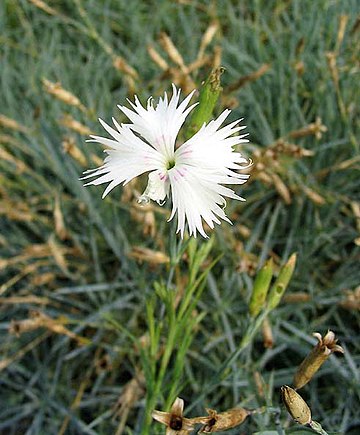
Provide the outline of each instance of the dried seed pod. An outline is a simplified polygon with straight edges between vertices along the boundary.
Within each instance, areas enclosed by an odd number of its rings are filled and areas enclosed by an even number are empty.
[[[217,410],[207,409],[209,415],[207,423],[200,429],[199,433],[211,433],[232,428],[237,426],[243,423],[247,417],[251,414],[251,411],[243,408],[233,408],[221,413],[217,413]]]
[[[235,91],[242,87],[246,84],[250,82],[256,81],[258,79],[263,75],[270,69],[271,69],[271,64],[262,64],[259,69],[247,75],[241,77],[236,81],[225,88],[225,94],[227,94]]]
[[[30,3],[42,10],[50,15],[57,16],[60,14],[53,8],[43,1],[41,0],[30,0]]]
[[[55,83],[50,81],[43,77],[42,82],[45,90],[48,94],[52,95],[57,99],[71,106],[74,106],[85,112],[88,110],[85,107],[80,101],[78,97],[73,94],[62,87],[61,83],[57,82]]]
[[[164,32],[163,31],[160,35],[159,41],[163,48],[166,52],[172,61],[177,65],[178,65],[183,72],[186,72],[186,68],[183,57],[182,56],[175,45],[170,37]]]
[[[360,286],[359,286],[352,291],[348,290],[346,292],[346,297],[339,302],[339,305],[343,308],[349,310],[355,310],[360,311]]]
[[[311,411],[309,407],[303,399],[295,390],[290,387],[285,385],[281,387],[281,396],[284,403],[289,413],[293,419],[297,422],[302,425],[308,425],[311,421]]]
[[[271,349],[274,345],[274,339],[271,325],[270,321],[268,317],[266,317],[263,322],[262,326],[263,344],[265,348],[267,348]]]
[[[298,130],[297,130],[290,132],[288,136],[292,138],[299,138],[310,135],[315,135],[316,139],[320,139],[321,138],[323,133],[327,132],[327,128],[326,126],[322,124],[322,121],[320,117],[317,117],[315,121],[315,122],[312,123]],[[329,59],[329,56],[326,57]]]
[[[170,258],[164,253],[160,251],[155,251],[148,248],[143,247],[139,246],[134,246],[131,250],[128,256],[142,262],[146,262],[153,265],[166,264],[170,263]]]
[[[91,135],[93,132],[85,125],[81,123],[74,118],[69,114],[64,114],[60,120],[59,123],[64,126],[82,135]]]
[[[86,166],[87,162],[87,160],[83,152],[77,146],[74,138],[72,137],[64,137],[64,138],[62,142],[62,149],[64,153],[69,155],[75,160],[82,166]]]
[[[120,56],[114,54],[113,59],[113,65],[116,69],[130,77],[135,80],[138,79],[139,76],[136,70],[128,64],[124,58]]]
[[[321,334],[317,333],[312,334],[320,341],[313,349],[307,357],[302,362],[294,376],[294,380],[293,382],[295,389],[299,389],[308,383],[321,366],[333,352],[338,352],[345,353],[342,347],[336,344],[338,339],[335,339],[335,335],[332,331],[328,331],[326,335],[322,338]]]
[[[154,410],[152,414],[153,419],[163,424],[167,427],[166,434],[177,435],[185,435],[192,431],[194,427],[195,422],[190,419],[183,417],[183,412],[184,402],[181,398],[177,398],[171,408],[170,412],[166,412]]]
[[[27,319],[12,321],[9,330],[9,332],[18,336],[26,332],[32,331],[41,328],[45,328],[54,333],[58,334],[65,335],[78,342],[79,345],[86,345],[90,342],[87,338],[79,336],[64,326],[67,322],[67,319],[58,318],[54,319],[49,316],[43,312],[34,310],[29,313],[29,318]]]
[[[272,171],[271,176],[271,177],[273,184],[275,188],[286,204],[291,204],[292,200],[290,192],[288,188],[281,178],[277,173],[273,172]]]
[[[19,123],[15,120],[4,115],[0,114],[0,126],[16,131],[20,131],[25,133],[28,132],[28,129],[21,124]]]
[[[151,58],[155,64],[156,64],[164,71],[168,70],[169,66],[165,59],[164,59],[152,45],[148,45],[147,48],[148,53]]]
[[[307,197],[315,204],[320,206],[325,204],[326,203],[326,199],[319,194],[313,190],[305,186],[302,186],[304,192]]]
[[[217,32],[219,28],[219,24],[217,21],[213,21],[208,27],[202,37],[197,57],[201,59],[204,55],[206,49],[211,42]]]

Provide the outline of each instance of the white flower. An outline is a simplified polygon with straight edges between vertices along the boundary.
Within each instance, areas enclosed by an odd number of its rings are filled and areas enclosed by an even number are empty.
[[[226,110],[215,120],[203,125],[199,131],[183,144],[176,146],[176,138],[187,116],[196,104],[187,107],[194,91],[179,104],[180,91],[173,84],[173,94],[169,102],[166,92],[155,106],[151,97],[148,101],[145,109],[136,96],[135,103],[129,102],[133,110],[123,106],[117,106],[132,121],[128,124],[120,124],[113,118],[115,129],[100,119],[100,123],[113,139],[96,136],[91,136],[92,140],[109,147],[104,151],[108,154],[101,167],[86,171],[84,178],[97,177],[85,185],[109,183],[104,192],[103,197],[119,184],[125,184],[134,178],[149,171],[147,187],[139,199],[140,203],[147,202],[151,199],[162,205],[163,201],[171,195],[172,201],[172,210],[170,220],[177,214],[177,230],[183,238],[186,222],[190,234],[195,236],[198,231],[202,236],[207,237],[203,227],[203,220],[211,228],[220,223],[219,218],[231,223],[225,214],[223,209],[226,204],[224,197],[245,201],[225,184],[244,184],[250,175],[234,172],[239,169],[243,169],[247,161],[241,154],[233,150],[233,146],[246,142],[245,135],[233,135],[246,127],[237,125],[241,119],[221,127],[231,110]]]

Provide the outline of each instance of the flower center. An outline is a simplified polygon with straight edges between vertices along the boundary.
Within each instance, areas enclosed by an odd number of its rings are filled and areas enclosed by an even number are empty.
[[[171,418],[169,426],[172,429],[176,430],[180,430],[182,427],[182,418],[180,416],[176,416],[172,415]]]
[[[166,168],[168,170],[173,169],[171,168],[175,167],[175,163],[176,165],[174,158],[173,160],[169,160],[167,163]]]

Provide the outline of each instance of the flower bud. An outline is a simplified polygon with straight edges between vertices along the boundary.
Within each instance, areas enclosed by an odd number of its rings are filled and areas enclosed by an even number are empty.
[[[200,90],[199,101],[199,105],[195,109],[190,120],[190,124],[188,128],[187,135],[190,137],[197,131],[201,128],[204,123],[209,121],[212,117],[213,110],[220,95],[222,90],[220,77],[224,71],[224,67],[220,67],[214,69],[209,76],[202,85]]]
[[[311,421],[311,411],[307,404],[302,398],[295,390],[288,386],[281,386],[281,396],[284,403],[286,407],[288,412],[295,421],[302,425],[308,425]]]
[[[268,309],[273,310],[279,304],[282,297],[286,289],[293,274],[295,268],[296,260],[296,255],[294,252],[291,256],[285,265],[281,269],[278,277],[272,287],[271,287],[268,299]]]
[[[249,304],[249,312],[252,317],[256,317],[264,306],[266,298],[269,288],[272,277],[273,271],[273,262],[271,257],[260,270],[257,274],[253,287],[251,298]]]
[[[328,331],[323,339],[319,333],[312,334],[317,338],[319,342],[302,362],[294,376],[294,380],[293,383],[296,390],[302,387],[307,384],[314,375],[333,352],[338,352],[345,353],[342,347],[336,344],[338,339],[335,339],[335,335],[332,331]]]

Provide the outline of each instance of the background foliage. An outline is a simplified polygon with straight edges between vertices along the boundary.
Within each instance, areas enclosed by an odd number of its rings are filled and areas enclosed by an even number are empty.
[[[250,407],[279,405],[279,386],[291,382],[294,370],[312,346],[311,332],[334,330],[347,353],[330,359],[304,393],[316,419],[330,431],[355,434],[359,428],[359,258],[360,230],[359,123],[359,59],[360,5],[357,0],[193,1],[54,0],[44,3],[38,0],[5,0],[0,3],[0,62],[1,78],[0,141],[0,386],[0,432],[6,434],[85,434],[138,433],[144,412],[144,389],[140,359],[141,348],[149,345],[144,302],[154,294],[153,282],[167,276],[167,240],[172,227],[166,223],[166,210],[154,206],[141,210],[134,199],[143,182],[115,190],[103,202],[100,187],[83,188],[79,178],[83,170],[98,165],[103,152],[98,145],[84,143],[90,132],[103,133],[96,117],[109,121],[112,115],[123,120],[116,106],[137,93],[143,102],[150,95],[159,96],[175,82],[187,92],[200,85],[213,66],[225,66],[222,82],[224,89],[218,109],[233,108],[232,118],[244,116],[252,144],[241,150],[254,160],[251,182],[241,189],[247,203],[229,203],[226,210],[235,225],[216,227],[214,244],[206,264],[221,254],[221,259],[209,275],[194,315],[205,315],[193,332],[191,348],[186,356],[180,396],[186,400],[190,415],[202,413],[205,406],[221,410],[238,405]],[[271,256],[279,267],[293,251],[298,253],[297,270],[282,304],[270,315],[271,347],[260,333],[214,389],[204,387],[241,339],[248,316],[248,304],[255,271]],[[243,430],[249,433],[274,428],[273,421],[264,415],[249,419]],[[177,287],[186,278],[186,257],[176,272]],[[170,389],[176,373],[170,363],[166,377]],[[161,319],[162,304],[159,299],[154,303],[157,316]],[[147,259],[144,248],[154,250]],[[290,424],[282,415],[283,425]]]

